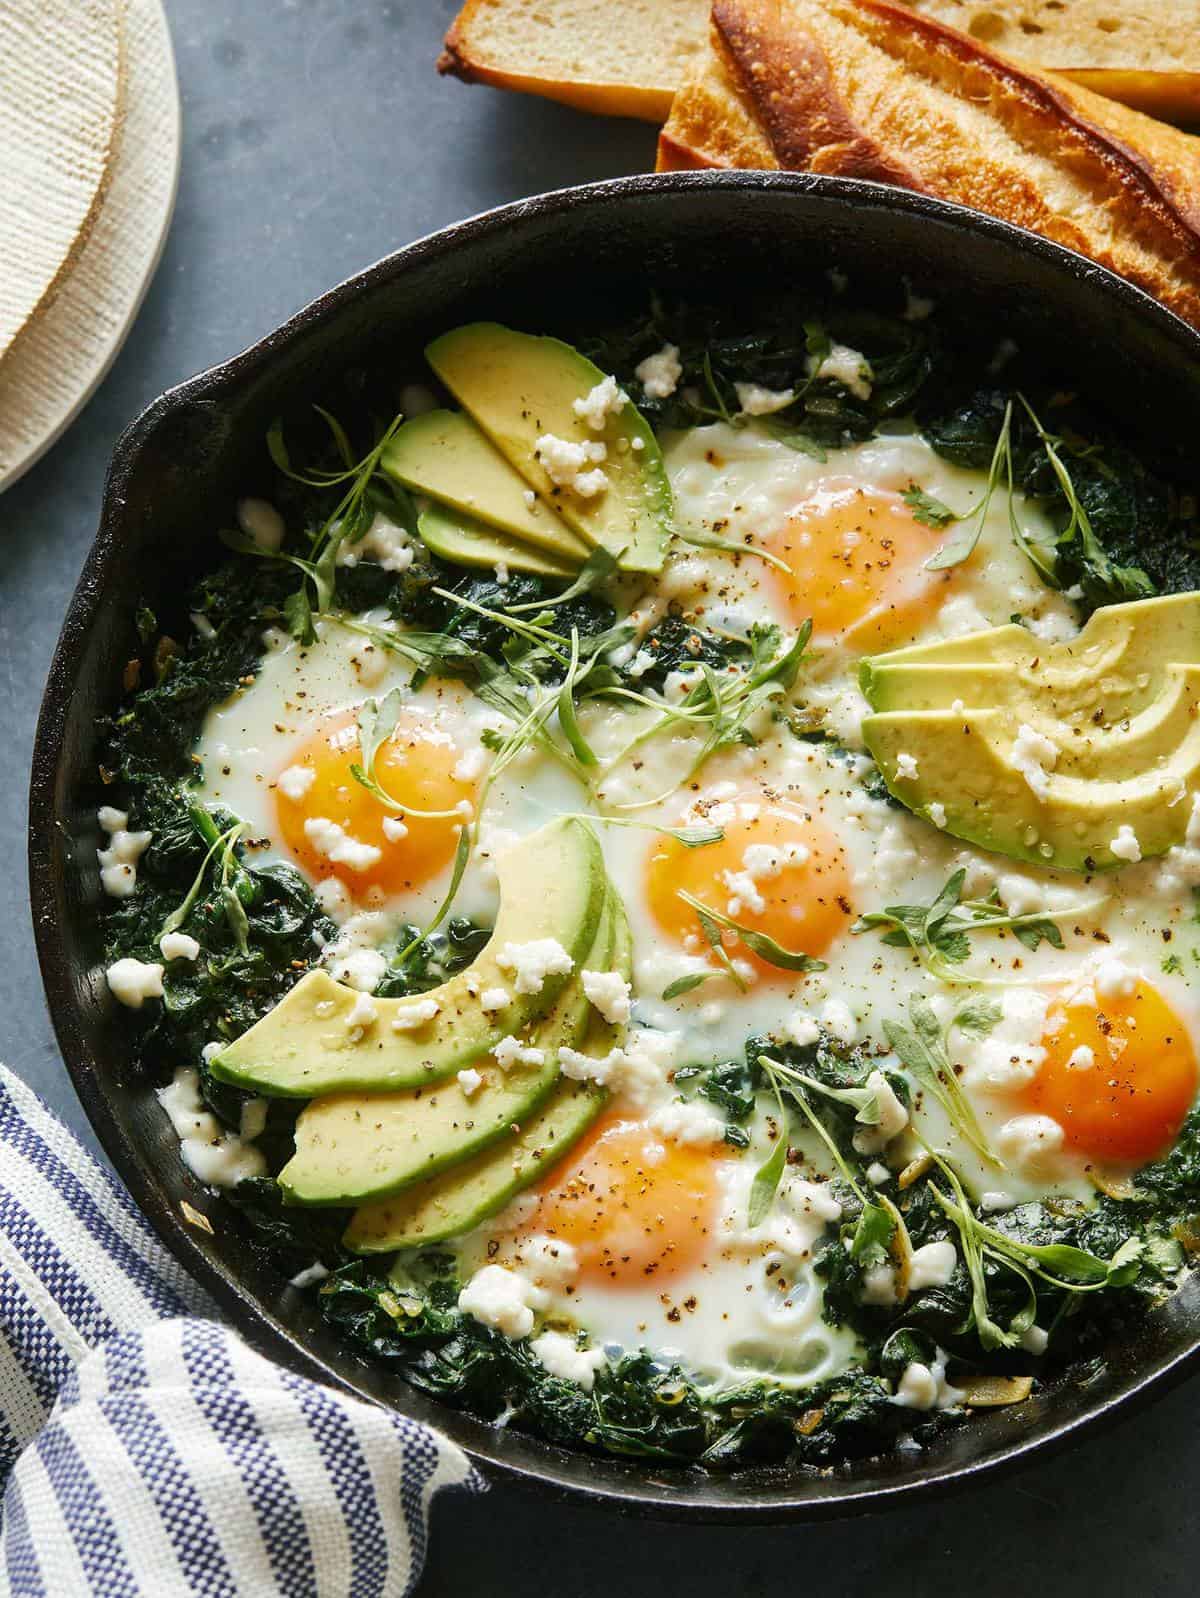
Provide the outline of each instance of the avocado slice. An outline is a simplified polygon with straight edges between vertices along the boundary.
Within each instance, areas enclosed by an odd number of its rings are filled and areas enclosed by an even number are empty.
[[[554,1007],[533,1027],[523,1043],[542,1052],[540,1063],[515,1064],[505,1071],[482,1056],[476,1058],[485,1082],[469,1096],[456,1080],[404,1093],[333,1095],[316,1100],[301,1113],[295,1128],[295,1153],[277,1178],[289,1203],[313,1206],[342,1205],[385,1197],[459,1163],[506,1136],[543,1101],[559,1077],[558,1048],[577,1046],[587,1031],[588,1006],[581,982],[576,976],[559,995]],[[612,939],[612,919],[606,907],[596,928],[587,960],[608,960]]]
[[[497,860],[501,904],[493,936],[473,963],[443,985],[417,998],[378,998],[371,1001],[378,1019],[364,1028],[353,1027],[348,1018],[363,996],[320,971],[309,972],[270,1012],[209,1063],[211,1072],[220,1080],[267,1095],[308,1098],[331,1092],[394,1090],[433,1084],[451,1075],[547,1012],[569,981],[566,975],[548,976],[537,994],[518,994],[510,975],[496,964],[504,945],[551,938],[559,941],[577,967],[590,949],[607,892],[603,858],[593,830],[582,820],[561,817],[517,843]],[[484,1011],[479,999],[496,986],[510,991],[510,1003],[498,1012]],[[431,999],[438,1004],[437,1015],[420,1027],[403,1027],[416,1006]]]
[[[517,471],[588,545],[606,547],[629,572],[657,572],[662,569],[673,507],[670,486],[655,434],[629,397],[620,411],[608,417],[603,433],[594,432],[572,407],[606,377],[603,372],[571,346],[554,338],[526,334],[482,321],[455,329],[432,342],[424,353],[435,373]],[[603,492],[588,499],[555,484],[534,454],[537,442],[546,433],[573,443],[604,443],[608,455],[601,465],[609,484]]]
[[[590,547],[570,530],[544,499],[528,504],[526,481],[465,413],[441,409],[412,418],[398,430],[379,461],[385,472],[407,486],[569,564],[574,570],[586,560]]]
[[[1034,793],[1013,751],[1019,728],[1011,714],[1003,710],[973,709],[959,713],[948,711],[888,712],[863,719],[863,738],[894,797],[928,820],[935,802],[946,832],[980,847],[1039,865],[1081,872],[1118,868],[1129,862],[1112,854],[1111,843],[1121,825],[1131,826],[1145,859],[1184,841],[1192,806],[1190,796],[1200,790],[1200,720],[1194,716],[1173,722],[1173,742],[1163,743],[1142,770],[1110,778],[1102,775],[1111,729],[1097,729],[1087,761],[1088,775],[1072,774],[1071,754],[1062,752],[1063,770],[1046,769],[1043,792]],[[908,755],[918,765],[916,778],[900,775],[901,755]],[[1114,754],[1113,771],[1121,764]]]
[[[503,565],[513,570],[566,579],[574,575],[578,567],[507,535],[461,512],[433,504],[418,516],[418,531],[421,539],[434,554],[459,565],[491,569]]]
[[[571,1148],[602,1111],[609,1098],[607,1090],[590,1083],[561,1078],[533,1116],[522,1120],[520,1132],[468,1160],[389,1198],[362,1207],[355,1212],[343,1240],[348,1249],[363,1255],[425,1246],[464,1233],[501,1210],[515,1195],[533,1184]],[[608,967],[628,978],[631,970],[631,942],[625,910],[614,890],[610,890],[610,905],[614,924],[613,947]],[[593,1014],[581,1051],[599,1059],[620,1043],[624,1031]]]

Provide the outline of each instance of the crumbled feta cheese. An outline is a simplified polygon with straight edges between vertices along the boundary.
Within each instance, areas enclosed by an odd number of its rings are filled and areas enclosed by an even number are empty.
[[[915,780],[918,776],[918,763],[915,757],[906,752],[900,752],[897,757],[896,769],[898,777],[903,780]]]
[[[971,1087],[979,1087],[992,1091],[1012,1091],[1030,1082],[1045,1059],[1046,1052],[1043,1044],[1049,1000],[1046,994],[1035,989],[1009,988],[1000,996],[1001,1018],[986,1037],[976,1038],[959,1033],[959,1045],[965,1057],[964,1082]]]
[[[1035,1356],[1039,1356],[1045,1353],[1049,1340],[1047,1330],[1034,1325],[1027,1328],[1021,1338],[1021,1347],[1027,1352]]]
[[[245,1116],[241,1134],[225,1129],[203,1102],[199,1090],[199,1072],[189,1067],[182,1067],[176,1070],[171,1084],[157,1091],[157,1097],[181,1143],[180,1152],[184,1163],[200,1181],[213,1186],[234,1186],[244,1178],[261,1176],[266,1171],[266,1162],[260,1151],[252,1146]]]
[[[472,1068],[468,1068],[458,1071],[457,1080],[464,1095],[468,1098],[472,1097],[482,1085],[483,1078],[479,1071]]]
[[[512,1340],[520,1340],[529,1336],[534,1324],[534,1309],[544,1308],[545,1296],[521,1273],[494,1264],[485,1266],[476,1272],[460,1293],[457,1304],[460,1312],[496,1329]]]
[[[1064,1141],[1063,1127],[1048,1116],[1037,1114],[1028,1114],[1015,1117],[1003,1123],[995,1135],[996,1150],[1005,1161],[1024,1171],[1035,1174],[1052,1167]]]
[[[498,1012],[506,1007],[512,1002],[510,993],[502,986],[497,985],[483,990],[479,997],[479,1005],[485,1012],[490,1013]]]
[[[807,1012],[796,1011],[784,1023],[784,1037],[801,1048],[818,1042],[820,1035],[820,1027],[816,1018]]]
[[[725,1122],[711,1107],[692,1101],[674,1100],[654,1111],[649,1120],[650,1128],[664,1137],[686,1145],[699,1145],[719,1142],[724,1138]]]
[[[1057,763],[1059,751],[1053,741],[1041,734],[1029,724],[1021,723],[1011,751],[1011,763],[1037,797],[1044,800],[1049,792],[1049,773]]]
[[[497,583],[502,586],[507,585],[510,579],[510,571],[506,562],[502,561],[498,561],[494,568],[494,572]]]
[[[596,497],[608,487],[608,480],[600,465],[608,456],[604,443],[587,441],[578,443],[548,433],[539,437],[535,445],[534,454],[554,484],[572,491],[582,498]]]
[[[532,994],[540,992],[549,975],[567,975],[573,968],[574,961],[557,940],[546,938],[519,944],[508,942],[496,957],[496,964],[503,970],[514,972],[514,990],[519,994]]]
[[[528,509],[533,510],[537,503],[537,496],[534,490],[530,489],[524,489],[522,496],[524,501]]]
[[[346,1024],[349,1031],[354,1035],[356,1040],[362,1036],[364,1032],[378,1020],[378,1009],[368,994],[360,992],[346,1017]]]
[[[1133,863],[1140,861],[1142,857],[1139,839],[1131,826],[1122,823],[1109,845],[1111,853],[1118,859]]]
[[[628,665],[628,675],[632,678],[639,679],[655,666],[656,660],[654,653],[650,649],[640,648],[633,656]]]
[[[743,414],[751,416],[769,415],[785,408],[795,400],[795,389],[790,389],[775,391],[755,383],[739,382],[735,386],[740,410]]]
[[[625,1095],[635,1104],[640,1105],[662,1092],[670,1068],[677,1058],[681,1035],[648,1028],[633,1028],[623,1047],[616,1047],[603,1056],[595,1057],[567,1047],[559,1049],[558,1061],[563,1075],[574,1080],[593,1082]]]
[[[546,1331],[530,1343],[530,1350],[550,1375],[573,1382],[589,1393],[593,1389],[596,1372],[606,1364],[606,1356],[601,1349],[579,1349],[576,1338],[557,1331]]]
[[[957,1249],[949,1239],[928,1243],[914,1250],[910,1258],[908,1284],[910,1291],[915,1292],[927,1287],[942,1286],[949,1284],[957,1264]]]
[[[875,1095],[880,1119],[875,1125],[859,1127],[852,1136],[855,1150],[866,1155],[879,1152],[909,1125],[909,1112],[896,1094],[883,1072],[874,1069],[866,1079],[865,1087]]]
[[[487,762],[488,752],[482,745],[477,745],[461,754],[453,769],[452,774],[456,781],[473,781],[480,776]]]
[[[316,779],[316,772],[314,767],[296,764],[288,767],[277,778],[276,787],[285,797],[293,802],[300,802],[312,787]]]
[[[934,802],[928,808],[929,820],[939,829],[944,829],[947,824],[947,817],[944,805],[939,802]]]
[[[392,1030],[399,1033],[418,1030],[431,1022],[440,1013],[440,1005],[437,1000],[428,997],[415,1000],[394,1014],[390,1023]]]
[[[980,1209],[987,1213],[1000,1213],[1016,1208],[1017,1200],[1013,1195],[1001,1190],[987,1190],[980,1194],[979,1205]]]
[[[151,831],[133,833],[127,830],[128,817],[126,813],[104,805],[97,813],[98,823],[108,836],[108,847],[97,851],[102,888],[109,897],[128,898],[135,891],[137,879],[137,862],[153,840]]]
[[[893,1401],[896,1405],[923,1411],[953,1407],[962,1399],[962,1393],[950,1386],[946,1379],[947,1355],[939,1349],[932,1367],[920,1362],[911,1362],[901,1377]]]
[[[1097,998],[1103,1001],[1111,1001],[1131,996],[1135,990],[1138,979],[1138,971],[1116,958],[1107,958],[1099,962],[1094,973],[1093,984]]]
[[[408,836],[409,829],[406,823],[398,817],[386,816],[382,820],[382,830],[386,839],[393,843],[399,842]]]
[[[353,948],[337,954],[329,963],[330,974],[337,980],[362,992],[372,992],[383,976],[388,963],[380,950],[369,948]]]
[[[163,934],[159,941],[159,947],[164,959],[168,962],[177,959],[193,961],[199,957],[201,946],[196,939],[181,932],[173,931]]]
[[[1095,1055],[1093,1049],[1086,1045],[1080,1045],[1072,1053],[1066,1062],[1067,1069],[1076,1070],[1088,1070],[1093,1068],[1095,1064]]]
[[[630,983],[617,972],[594,971],[585,969],[582,973],[582,984],[585,995],[589,1002],[610,1025],[621,1025],[629,1022],[631,1010]]]
[[[881,1306],[891,1306],[897,1302],[896,1275],[894,1268],[886,1264],[879,1263],[866,1268],[862,1274],[861,1300],[864,1305]]]
[[[271,503],[259,498],[243,498],[238,503],[236,509],[237,520],[242,533],[264,552],[276,553],[282,545],[286,531],[284,520],[277,509]]]
[[[304,1289],[325,1279],[329,1273],[326,1267],[319,1262],[315,1262],[289,1279],[289,1286],[298,1289]]]
[[[305,836],[316,852],[334,864],[342,864],[354,871],[370,870],[380,860],[382,852],[378,847],[364,843],[348,835],[340,825],[325,817],[310,817],[303,822]]]
[[[820,378],[829,378],[837,381],[858,399],[867,400],[871,395],[874,377],[870,364],[862,353],[842,344],[834,343],[826,356],[818,364],[810,357],[810,367],[814,376]]]
[[[131,957],[126,957],[118,960],[108,967],[106,974],[107,985],[115,998],[121,1003],[133,1009],[140,1009],[146,999],[163,997],[163,966],[159,963],[146,963]]]
[[[866,1172],[867,1177],[872,1186],[879,1187],[884,1185],[891,1179],[892,1173],[888,1166],[877,1160],[868,1165]]]
[[[540,1067],[545,1061],[545,1050],[535,1046],[522,1044],[518,1038],[510,1036],[500,1040],[492,1051],[495,1060],[502,1070],[507,1070],[515,1065],[522,1064]]]
[[[406,531],[378,512],[369,529],[361,538],[353,542],[344,539],[338,549],[336,560],[337,566],[353,568],[364,558],[370,556],[384,571],[398,573],[408,570],[415,558],[415,549]]]
[[[581,419],[595,432],[603,432],[609,416],[618,414],[626,405],[626,396],[619,388],[614,377],[608,374],[582,398],[576,398],[573,402],[574,414]]]
[[[675,392],[683,373],[677,346],[667,342],[660,351],[644,359],[635,369],[635,374],[640,383],[647,398],[658,399],[668,398]]]
[[[830,998],[822,1004],[821,1017],[822,1026],[839,1042],[846,1044],[852,1044],[857,1037],[858,1023],[848,1006],[842,999]]]
[[[338,922],[344,922],[350,915],[352,906],[350,896],[344,884],[337,877],[329,877],[317,883],[313,891],[317,903],[327,916]]]

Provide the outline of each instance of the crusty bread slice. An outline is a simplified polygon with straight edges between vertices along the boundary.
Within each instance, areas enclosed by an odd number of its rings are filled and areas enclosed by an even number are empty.
[[[706,51],[709,0],[467,0],[447,36],[437,70],[463,79],[536,94],[588,111],[661,122],[667,117],[675,91]]]
[[[659,167],[748,166],[813,171],[893,183],[980,209],[1047,236],[1105,264],[1156,296],[1187,320],[1200,326],[1200,140],[1062,79],[1021,66],[953,29],[888,0],[714,0],[710,58],[680,94],[660,138]]]
[[[911,6],[1025,62],[1062,73],[1091,89],[1157,116],[1184,122],[1200,122],[1200,0],[906,0]]]
[[[119,0],[5,0],[0,11],[0,356],[51,299],[85,243],[102,203],[119,123],[122,66]]]

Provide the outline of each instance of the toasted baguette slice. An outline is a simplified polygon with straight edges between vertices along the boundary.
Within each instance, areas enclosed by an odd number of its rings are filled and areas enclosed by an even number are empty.
[[[666,119],[676,88],[686,79],[706,49],[709,0],[467,0],[447,36],[437,70],[463,79],[536,94],[588,111],[661,123]]]
[[[943,0],[907,0],[911,6],[1025,62],[1062,73],[1088,88],[1156,116],[1184,122],[1200,122],[1200,0],[1068,0]]]
[[[659,167],[744,166],[805,170],[893,183],[980,209],[1056,240],[1106,265],[1155,295],[1186,320],[1200,326],[1200,140],[1050,74],[1035,73],[940,23],[886,0],[714,0],[711,58],[681,93],[660,139]]]

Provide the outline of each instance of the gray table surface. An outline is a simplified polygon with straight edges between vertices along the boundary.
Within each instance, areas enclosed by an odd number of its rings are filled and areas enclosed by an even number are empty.
[[[163,262],[132,334],[100,391],[60,444],[0,502],[0,835],[10,841],[0,933],[0,1053],[90,1144],[92,1140],[57,1053],[41,997],[23,877],[27,765],[41,686],[65,606],[94,531],[107,459],[117,434],[162,388],[250,344],[324,288],[393,248],[465,215],[527,194],[652,166],[654,133],[643,125],[592,120],[557,106],[438,80],[432,66],[453,0],[168,0],[183,98],[186,137],[179,204]],[[1181,1594],[1195,1590],[1200,1437],[1194,1420],[1200,1389],[1194,1381],[1119,1428],[970,1495],[857,1523],[739,1530],[626,1522],[499,1489],[476,1500],[447,1499],[436,1512],[423,1594],[567,1595],[739,1594],[817,1590],[824,1594],[958,1592],[997,1598],[1037,1587],[1083,1594]]]

